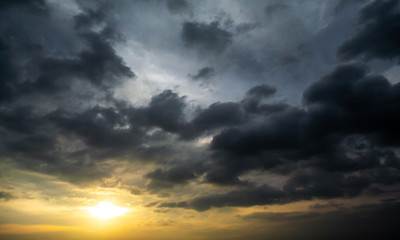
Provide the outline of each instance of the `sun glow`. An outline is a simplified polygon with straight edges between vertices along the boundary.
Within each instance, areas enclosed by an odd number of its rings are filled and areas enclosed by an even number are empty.
[[[118,207],[108,202],[100,202],[97,206],[93,207],[87,207],[83,209],[85,209],[94,217],[101,219],[109,219],[115,217],[121,216],[128,212],[129,210],[128,208]]]

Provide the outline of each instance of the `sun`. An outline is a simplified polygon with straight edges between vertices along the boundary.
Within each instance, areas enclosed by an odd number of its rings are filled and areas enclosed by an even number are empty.
[[[108,202],[99,202],[98,206],[92,207],[87,207],[83,209],[85,209],[94,217],[101,219],[108,219],[116,217],[121,216],[128,212],[130,210],[127,208],[119,207],[112,204]]]

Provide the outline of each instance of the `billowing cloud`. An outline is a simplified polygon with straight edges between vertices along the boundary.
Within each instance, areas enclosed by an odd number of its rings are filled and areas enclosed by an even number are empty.
[[[198,73],[193,76],[191,76],[192,79],[196,81],[200,80],[201,81],[206,81],[214,75],[214,69],[210,67],[204,67],[198,71]]]
[[[188,3],[184,0],[167,0],[166,4],[169,11],[173,13],[179,13],[186,10],[188,7]]]
[[[0,180],[5,183],[0,189],[1,209],[6,208],[16,202],[28,201],[33,193],[36,201],[62,205],[72,199],[80,204],[102,199],[108,194],[117,200],[151,213],[145,217],[164,216],[159,224],[166,228],[171,227],[171,219],[198,224],[197,220],[222,216],[245,226],[249,223],[262,224],[266,222],[289,227],[296,223],[310,230],[315,222],[331,231],[330,221],[342,221],[347,224],[361,221],[361,215],[382,220],[385,212],[398,212],[398,195],[400,183],[400,84],[395,75],[399,53],[398,28],[399,2],[391,0],[348,3],[344,1],[266,3],[262,1],[154,1],[70,1],[62,2],[34,0],[30,1],[0,1]],[[392,215],[375,229],[380,233],[392,230]],[[53,188],[53,184],[66,184],[71,192]],[[355,228],[348,236],[368,236]],[[259,239],[264,237],[261,230],[252,237]],[[333,236],[340,237],[347,236],[344,230]],[[285,210],[299,207],[303,210],[291,212]],[[244,227],[240,227],[240,236],[246,236]],[[374,221],[365,220],[366,226],[373,226]],[[361,207],[360,199],[369,204]],[[314,236],[298,230],[304,236]]]
[[[255,187],[246,188],[232,191],[225,194],[218,194],[198,197],[193,199],[188,202],[170,203],[162,203],[157,207],[175,207],[190,208],[194,209],[198,211],[204,211],[209,209],[213,207],[223,207],[228,206],[232,207],[245,206],[261,205],[277,203],[283,202],[282,200],[286,194],[284,192],[266,185],[265,186]]]
[[[194,22],[184,22],[183,24],[181,36],[185,46],[199,48],[199,51],[219,53],[224,51],[232,42],[233,34],[226,30],[221,28],[219,22],[212,22],[208,24],[204,23]]]
[[[367,59],[367,60],[376,58],[381,59],[397,59],[399,54],[399,27],[397,23],[400,16],[398,9],[398,1],[394,0],[388,1],[375,1],[361,10],[359,22],[359,30],[356,35],[343,43],[338,50],[338,54],[341,59],[348,60],[357,57],[361,57]]]

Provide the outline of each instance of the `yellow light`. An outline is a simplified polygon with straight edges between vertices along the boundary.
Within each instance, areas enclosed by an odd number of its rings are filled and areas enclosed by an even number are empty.
[[[121,216],[128,212],[129,210],[128,208],[118,207],[113,205],[113,204],[106,202],[100,202],[97,206],[93,207],[87,207],[83,209],[85,209],[94,217],[101,219],[109,219],[115,217]]]

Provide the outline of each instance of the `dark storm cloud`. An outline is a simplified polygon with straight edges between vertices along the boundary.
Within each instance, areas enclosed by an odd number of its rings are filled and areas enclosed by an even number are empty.
[[[339,203],[333,202],[329,202],[325,204],[316,203],[318,204],[313,204],[308,207],[311,209],[321,209],[332,208],[336,208],[343,209],[344,207],[344,205]]]
[[[287,160],[303,159],[313,157],[319,167],[334,170],[354,170],[377,166],[379,158],[385,156],[385,151],[372,151],[367,145],[363,151],[353,150],[356,156],[352,158],[338,152],[345,150],[341,144],[345,137],[357,134],[363,135],[374,144],[390,146],[399,144],[396,135],[400,131],[396,123],[400,117],[396,110],[400,101],[399,84],[391,85],[383,76],[368,76],[365,67],[356,65],[340,66],[330,74],[312,85],[304,92],[304,103],[307,110],[289,107],[282,111],[271,114],[262,122],[239,128],[231,128],[224,131],[214,137],[211,146],[215,151],[227,152],[249,156],[267,152],[280,156]],[[366,156],[365,152],[377,154],[377,158]],[[253,167],[253,163],[247,163]]]
[[[315,118],[313,123],[317,126],[317,121],[321,122],[321,126],[329,122],[333,128],[327,131],[350,134],[354,133],[375,135],[375,140],[384,144],[399,144],[397,137],[392,134],[397,134],[400,129],[393,121],[397,122],[400,116],[394,109],[400,107],[400,84],[390,84],[388,80],[382,76],[378,76],[368,75],[366,69],[362,66],[349,65],[336,68],[331,74],[312,85],[304,94],[304,100]],[[319,134],[327,134],[323,129],[318,128]],[[331,114],[331,119],[326,118]]]
[[[166,4],[168,9],[171,13],[179,13],[185,11],[188,7],[188,3],[184,0],[167,0]]]
[[[285,221],[283,222],[292,221],[296,221],[306,219],[310,219],[315,218],[323,214],[316,212],[283,212],[279,213],[271,212],[257,212],[248,215],[242,216],[243,219],[248,220],[262,220],[276,222]]]
[[[95,153],[83,149],[84,145],[77,143],[74,139],[68,138],[68,134],[64,135],[60,134],[63,130],[56,128],[57,124],[52,113],[50,115],[38,115],[33,113],[31,109],[17,109],[7,113],[7,116],[1,116],[2,121],[2,127],[1,131],[4,136],[8,136],[1,140],[1,145],[0,149],[2,154],[17,164],[19,167],[60,177],[62,179],[78,184],[85,184],[108,177],[110,173],[106,169],[102,169],[93,159],[87,158]],[[69,145],[70,149],[65,148]]]
[[[104,159],[150,162],[158,166],[144,175],[149,192],[153,193],[190,184],[214,184],[216,188],[229,185],[233,190],[226,193],[201,195],[182,201],[161,203],[158,207],[177,207],[205,211],[212,208],[280,204],[303,200],[318,199],[350,198],[363,194],[376,194],[389,193],[388,186],[395,188],[400,181],[400,160],[396,151],[400,144],[399,135],[400,83],[392,84],[383,76],[371,74],[366,66],[357,64],[342,65],[312,84],[304,91],[302,104],[290,105],[279,100],[276,88],[260,81],[245,93],[242,99],[229,102],[215,102],[206,107],[192,107],[187,100],[191,98],[170,90],[165,90],[149,98],[149,104],[138,107],[118,98],[115,88],[135,75],[116,51],[115,45],[123,39],[122,33],[110,16],[108,5],[91,9],[81,8],[79,14],[69,20],[64,34],[59,30],[64,24],[52,21],[56,10],[48,8],[51,14],[34,14],[35,19],[40,18],[45,30],[50,23],[57,27],[51,35],[69,36],[65,42],[74,42],[68,47],[61,41],[55,41],[42,33],[23,28],[30,19],[20,18],[14,22],[3,21],[6,27],[0,29],[0,94],[1,154],[24,168],[53,175],[74,183],[97,181],[112,176],[114,168]],[[395,1],[377,1],[362,9],[358,34],[343,44],[338,53],[341,58],[348,59],[359,57],[384,59],[398,57],[397,25],[398,13]],[[230,46],[240,52],[240,46],[234,45],[232,29],[237,26],[236,33],[242,33],[262,28],[263,24],[234,25],[216,21],[209,23],[185,20],[177,31],[185,47],[194,49],[201,53],[222,53]],[[253,170],[266,171],[281,175],[289,179],[280,189],[246,180],[241,177]],[[261,73],[265,72],[264,60],[260,61],[251,53],[235,54],[234,64],[243,66],[246,71]],[[291,6],[276,4],[265,7],[265,12],[270,19],[282,14],[291,14]],[[211,67],[204,67],[193,76],[192,80],[205,81],[213,77],[215,70]],[[187,1],[167,1],[167,6],[172,13],[182,12],[188,7]],[[284,66],[299,63],[303,60],[286,53],[278,58]],[[196,138],[213,136],[210,146],[197,146]],[[5,11],[11,11],[24,1],[3,2]],[[30,9],[44,1],[25,2],[27,11],[37,11]],[[299,216],[282,215],[274,218],[285,220]],[[217,61],[200,66],[222,66]],[[26,37],[36,35],[41,41]],[[132,193],[142,193],[136,189]]]
[[[58,78],[66,79],[76,77],[88,80],[96,86],[107,87],[114,86],[116,82],[124,78],[129,78],[135,76],[129,67],[127,67],[121,57],[117,55],[111,44],[111,40],[118,34],[116,29],[112,25],[105,22],[105,13],[103,8],[99,10],[87,10],[87,12],[75,16],[75,29],[89,48],[82,51],[74,58],[70,59],[46,59],[41,67],[43,74],[39,77],[38,84],[42,82],[46,85],[51,84],[47,82],[53,82]],[[106,24],[100,32],[93,32],[91,28],[101,24]]]
[[[352,1],[344,0],[339,0],[336,5],[334,9],[334,12],[337,14],[344,10],[347,7],[353,4],[364,3],[368,2],[365,0],[350,0]]]
[[[41,122],[40,119],[35,116],[33,112],[33,108],[29,106],[25,106],[27,107],[23,107],[12,109],[6,109],[0,112],[0,122],[2,127],[9,130],[15,131],[15,132],[28,134],[34,132],[35,128],[39,127]]]
[[[271,114],[275,112],[280,112],[286,109],[289,105],[282,103],[277,103],[273,104],[263,103],[263,100],[270,97],[275,94],[276,90],[274,87],[264,84],[253,87],[247,91],[245,98],[241,102],[243,109],[249,114],[254,114],[267,115]]]
[[[139,159],[152,161],[156,159],[160,161],[174,153],[171,147],[167,144],[151,146],[142,145],[159,141],[164,141],[165,139],[148,135],[146,131],[157,127],[173,133],[179,130],[183,121],[183,115],[184,99],[171,91],[167,90],[154,97],[147,107],[135,108],[124,104],[108,108],[98,106],[79,113],[64,111],[56,111],[50,114],[48,118],[62,131],[62,134],[70,138],[77,138],[83,141],[88,149],[81,154],[88,154],[99,159],[116,156],[128,156]]]
[[[247,95],[250,96],[254,96],[259,98],[263,98],[269,97],[275,93],[276,91],[277,90],[273,87],[263,84],[265,85],[262,85],[256,86],[247,91]]]
[[[129,124],[126,114],[117,113],[118,109],[111,107],[96,107],[85,109],[85,103],[96,97],[92,94],[98,93],[99,97],[111,94],[111,89],[134,75],[114,49],[113,44],[121,40],[119,32],[114,23],[107,18],[108,9],[101,6],[96,10],[83,9],[76,17],[65,16],[56,5],[49,9],[44,1],[2,1],[1,17],[3,24],[0,30],[2,36],[0,40],[0,69],[0,102],[8,101],[0,107],[0,129],[2,136],[0,148],[2,155],[17,163],[18,167],[53,175],[74,183],[81,184],[109,177],[111,172],[107,166],[101,163],[102,159],[111,155],[115,156],[120,149],[125,150],[142,142],[143,131],[132,127],[125,129]],[[36,14],[39,9],[45,9],[50,14]],[[59,20],[59,13],[64,18],[61,26]],[[37,24],[34,28],[24,27]]]
[[[103,87],[109,87],[114,85],[116,80],[118,81],[125,77],[134,77],[133,72],[126,66],[121,58],[116,55],[114,49],[97,34],[88,33],[84,37],[90,49],[82,51],[75,59],[62,59],[48,58],[43,61],[40,67],[41,74],[35,82],[31,83],[27,83],[22,85],[26,92],[32,92],[41,91],[50,92],[61,91],[69,88],[70,83],[70,79],[79,78],[89,81],[96,86]]]
[[[338,50],[338,56],[344,60],[349,60],[357,57],[361,57],[367,60],[376,58],[381,59],[398,59],[400,52],[400,25],[399,27],[400,15],[399,8],[397,0],[387,0],[383,1],[375,1],[365,7],[361,10],[359,22],[359,30],[356,35],[343,43]]]
[[[50,169],[55,173],[59,172],[63,174],[75,174],[72,170],[68,170],[76,165],[87,163],[89,158],[93,165],[109,157],[127,157],[150,161],[161,161],[175,153],[168,144],[147,145],[151,143],[165,140],[149,136],[146,131],[155,128],[160,128],[172,133],[179,133],[188,123],[184,119],[183,111],[185,106],[184,98],[169,90],[166,90],[158,95],[154,96],[147,107],[135,108],[122,103],[112,107],[104,107],[96,106],[79,112],[63,109],[59,109],[46,114],[36,114],[33,107],[27,107],[11,109],[3,109],[0,115],[0,121],[3,133],[14,137],[2,139],[2,150],[26,167],[36,169],[37,162],[43,162],[49,165],[46,172]],[[195,173],[201,172],[201,165],[194,164],[174,167],[166,171],[164,177],[149,174],[148,177],[158,182],[166,180],[178,184],[180,178],[174,175],[184,170],[193,178]],[[63,144],[72,144],[72,148],[67,152],[61,151]],[[94,178],[105,176],[100,170],[99,175],[93,174]],[[65,139],[60,143],[60,138]]]
[[[285,212],[281,213],[265,212],[258,212],[247,215],[239,216],[245,220],[263,224],[277,222],[281,223],[282,228],[290,229],[290,231],[281,231],[281,227],[277,231],[269,229],[268,234],[278,239],[296,239],[300,236],[309,239],[379,239],[383,238],[388,239],[397,239],[399,236],[396,226],[396,219],[400,209],[399,203],[393,204],[383,204],[363,205],[349,209],[342,209],[337,211],[323,212]],[[253,239],[262,239],[255,235]]]
[[[181,184],[179,185],[186,184],[191,180],[196,178],[204,171],[201,163],[195,163],[191,164],[179,164],[179,165],[166,170],[158,169],[145,175],[146,178],[151,179],[151,182],[147,186],[149,190],[155,191],[166,188],[172,188],[176,185]]]
[[[345,175],[338,173],[319,173],[315,170],[310,172],[303,172],[295,174],[292,178],[290,178],[284,187],[284,190],[290,195],[292,199],[302,199],[323,198],[349,197],[356,196],[361,193],[361,191],[372,184],[372,180],[366,176],[353,176],[345,177]]]
[[[1,39],[0,40],[0,94],[0,102],[4,101],[9,100],[13,97],[13,90],[11,86],[11,84],[12,80],[16,78],[17,75],[17,71],[16,67],[13,62],[11,49],[10,46]]]
[[[241,184],[241,189],[222,194],[218,194],[198,197],[187,201],[187,205],[183,208],[190,208],[199,211],[203,211],[208,210],[213,207],[219,208],[229,206],[249,206],[275,204],[282,204],[302,200],[309,200],[317,198],[322,199],[331,199],[341,197],[352,197],[357,196],[365,189],[373,184],[378,182],[368,175],[364,175],[346,176],[340,173],[319,172],[314,169],[309,171],[300,171],[290,178],[284,186],[282,190],[270,187],[266,185],[257,187],[252,186],[252,184]],[[167,208],[168,206],[177,207],[173,203],[159,205]],[[213,181],[213,183],[222,184],[221,182]],[[232,184],[238,184],[237,182]]]
[[[65,28],[55,29],[62,36],[67,36],[74,43],[69,43],[71,46],[64,46],[62,41],[52,40],[57,33],[48,37],[44,31],[42,37],[35,37],[41,33],[34,33],[28,28],[15,27],[16,24],[33,19],[44,28],[48,27],[52,30],[57,21],[51,22],[56,17],[51,15],[41,16],[29,16],[28,13],[17,15],[17,20],[14,12],[8,12],[0,17],[6,22],[2,31],[4,36],[0,41],[0,53],[2,57],[0,63],[0,68],[4,70],[0,77],[1,95],[0,100],[9,100],[39,93],[49,95],[62,92],[69,92],[74,84],[87,81],[95,87],[106,89],[113,87],[124,79],[135,77],[134,73],[125,64],[122,58],[118,56],[112,46],[112,42],[117,40],[118,33],[113,24],[108,22],[104,17],[106,13],[102,9],[97,11],[91,10],[84,11],[70,20],[75,23],[75,29]],[[99,31],[91,29],[101,26]],[[85,46],[78,51],[78,46]],[[67,49],[72,46],[77,49]]]
[[[36,134],[38,135],[31,136],[18,140],[12,142],[7,145],[8,152],[12,152],[18,156],[23,156],[27,158],[35,159],[40,161],[53,163],[60,159],[56,155],[56,151],[53,150],[56,148],[56,141],[52,136],[44,135]]]
[[[210,67],[205,67],[201,69],[200,69],[197,74],[196,74],[190,77],[194,80],[208,81],[214,74],[214,69]]]
[[[295,147],[302,142],[300,129],[301,125],[301,121],[305,114],[301,110],[295,109],[290,109],[281,113],[275,114],[276,116],[270,120],[243,130],[239,128],[231,128],[224,131],[214,137],[211,146],[213,150],[231,151],[235,153],[248,154],[256,154],[265,150],[289,149]]]
[[[200,51],[211,52],[219,53],[224,51],[232,42],[233,34],[221,28],[219,22],[212,22],[208,24],[204,23],[194,22],[184,22],[182,29],[181,36],[184,43],[186,47],[192,47],[199,48]]]
[[[105,14],[104,9],[98,9],[96,10],[88,9],[84,12],[80,14],[79,14],[74,17],[75,22],[74,27],[79,31],[84,31],[91,28],[92,27],[97,24],[99,24],[103,22],[105,18]]]
[[[138,129],[133,127],[129,124],[128,119],[115,108],[107,108],[95,107],[79,114],[70,116],[68,113],[55,112],[51,117],[54,122],[62,129],[65,129],[65,134],[77,134],[89,146],[100,149],[105,149],[120,150],[137,145],[140,141],[141,137],[143,137],[143,133]]]
[[[285,192],[295,200],[318,198],[353,197],[370,187],[372,183],[392,184],[398,182],[398,170],[390,171],[384,169],[399,167],[399,159],[390,147],[399,145],[396,136],[399,130],[395,123],[390,120],[399,118],[397,112],[400,95],[398,84],[392,85],[382,76],[369,75],[367,69],[361,65],[345,65],[337,68],[330,74],[310,86],[304,93],[304,109],[278,104],[266,104],[259,102],[274,93],[275,89],[264,84],[250,89],[241,103],[216,103],[198,112],[191,122],[176,121],[181,128],[196,136],[207,130],[223,127],[236,126],[224,130],[215,136],[211,144],[214,163],[205,173],[205,181],[222,185],[230,184],[245,185],[250,184],[239,180],[238,176],[250,169],[260,169],[276,171],[282,173],[294,171],[300,166],[321,169],[306,173],[298,173],[289,180],[285,187]],[[359,176],[346,177],[340,172],[352,172],[363,171]],[[261,112],[268,107],[275,108],[276,111]],[[249,108],[250,98],[256,107]],[[185,132],[177,131],[178,134],[189,134]],[[262,117],[264,121],[253,121]],[[174,116],[179,116],[182,109]],[[296,191],[299,187],[303,191]]]
[[[153,97],[148,106],[136,108],[123,103],[118,102],[115,106],[105,107],[96,106],[82,111],[73,111],[65,109],[59,109],[46,114],[36,114],[33,107],[27,107],[11,109],[3,109],[0,115],[0,122],[3,128],[2,133],[12,137],[2,139],[1,151],[16,161],[23,167],[33,170],[52,174],[74,183],[83,184],[87,182],[99,180],[110,176],[110,169],[101,165],[103,160],[109,158],[126,158],[141,161],[161,162],[176,154],[170,144],[161,143],[167,139],[148,135],[146,131],[156,128],[165,129],[166,132],[179,132],[185,124],[183,112],[185,105],[184,97],[180,97],[169,89]],[[193,163],[192,164],[175,166],[162,172],[156,172],[147,176],[152,181],[148,187],[154,191],[163,187],[167,187],[168,183],[175,184],[184,184],[196,177],[198,173],[204,172],[201,164]],[[62,150],[67,148],[63,145],[70,146],[68,151]],[[178,175],[185,172],[184,177]]]
[[[185,121],[183,111],[186,104],[184,100],[184,97],[180,97],[175,93],[170,90],[167,90],[152,98],[147,110],[147,115],[149,119],[150,123],[160,127],[165,130],[171,132],[178,132],[182,127]]]
[[[196,117],[191,121],[192,126],[200,131],[218,128],[219,127],[237,125],[244,121],[245,116],[241,108],[240,104],[232,102],[220,103],[217,102],[212,104],[207,108],[198,111]]]
[[[185,185],[199,180],[197,178],[203,175],[205,171],[210,168],[210,162],[206,160],[201,158],[201,160],[195,159],[195,155],[192,155],[192,159],[184,159],[184,161],[175,161],[169,162],[170,167],[163,169],[159,168],[142,176],[145,178],[150,179],[150,181],[147,185],[147,188],[152,192],[158,192],[163,190]]]
[[[149,127],[158,127],[167,132],[178,134],[183,140],[191,140],[206,133],[208,131],[231,126],[238,125],[246,121],[246,114],[240,103],[229,102],[223,103],[214,103],[203,109],[199,108],[195,112],[193,119],[190,121],[187,120],[184,113],[187,104],[185,98],[170,90],[166,90],[158,95],[153,96],[148,106],[134,110],[133,109],[126,111],[134,114],[130,117],[132,121],[136,121],[135,125],[140,124]]]
[[[218,102],[211,104],[207,109],[200,109],[195,112],[195,116],[192,121],[185,124],[182,129],[181,136],[185,139],[191,139],[211,130],[233,126],[241,125],[249,120],[248,114],[253,113],[258,113],[267,114],[273,112],[278,112],[284,110],[287,106],[284,104],[267,104],[260,102],[264,99],[267,98],[275,93],[276,89],[268,85],[262,85],[256,86],[248,91],[244,99],[240,103],[232,102],[228,102],[222,103]]]
[[[197,211],[205,211],[211,208],[216,207],[218,208],[223,207],[239,207],[280,203],[284,203],[285,193],[282,191],[266,185],[258,187],[252,187],[234,190],[225,194],[217,194],[206,196],[201,196],[193,199],[187,202],[173,203],[162,203],[157,207],[167,207],[188,208],[193,209]]]
[[[310,86],[304,93],[304,110],[288,106],[283,110],[265,115],[264,121],[259,122],[247,121],[236,127],[224,130],[215,136],[211,144],[213,152],[214,166],[205,173],[205,181],[219,185],[227,185],[251,186],[251,183],[240,181],[238,177],[247,170],[262,169],[284,174],[294,172],[284,186],[282,192],[286,197],[275,203],[305,200],[309,200],[314,198],[329,199],[340,197],[354,197],[366,192],[373,192],[373,184],[392,185],[399,183],[399,159],[391,147],[399,146],[396,135],[400,132],[396,123],[399,117],[397,111],[400,100],[399,84],[392,85],[382,76],[369,75],[366,67],[358,65],[339,66],[330,74]],[[218,205],[208,204],[208,206],[225,206],[223,202],[230,200],[221,196]],[[188,200],[188,207],[192,206]],[[309,171],[303,170],[310,167]]]
[[[15,8],[19,7],[28,8],[28,10],[32,10],[33,12],[42,13],[46,12],[48,7],[45,0],[15,0],[11,1],[7,0],[0,0],[0,11],[4,9],[11,8]]]
[[[83,154],[79,151],[67,152],[61,150],[62,146],[56,138],[61,136],[45,135],[35,134],[37,135],[30,136],[11,142],[6,145],[7,149],[4,153],[10,158],[17,163],[20,168],[27,169],[59,177],[61,179],[80,185],[89,184],[103,179],[110,176],[110,169],[101,167],[96,161],[88,158],[88,155]]]
[[[45,117],[34,112],[34,108],[26,106],[26,107],[10,109],[4,108],[0,112],[0,131],[4,137],[0,140],[1,145],[0,148],[2,153],[6,156],[16,159],[24,165],[35,168],[37,164],[37,161],[52,164],[56,163],[60,158],[56,149],[57,142],[55,133],[53,133],[54,129]]]

